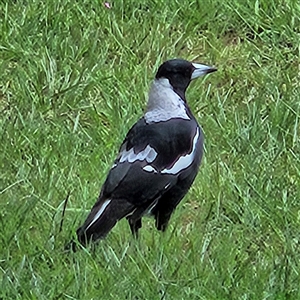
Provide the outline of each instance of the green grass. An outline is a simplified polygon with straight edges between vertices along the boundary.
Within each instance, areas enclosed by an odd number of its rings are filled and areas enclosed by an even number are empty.
[[[0,130],[1,140],[0,163],[0,262],[1,278],[0,299],[274,299],[299,299],[300,260],[299,239],[300,217],[300,159],[299,134],[300,104],[299,100],[300,6],[298,1],[271,0],[217,1],[154,1],[114,1],[111,9],[105,8],[101,1],[90,0],[76,1],[20,1],[0,3]],[[94,202],[126,132],[143,113],[148,88],[157,68],[165,59],[180,57],[217,66],[218,72],[191,84],[187,97],[191,107],[204,130],[206,151],[201,170],[192,188],[172,217],[168,231],[162,235],[154,229],[153,219],[145,219],[139,241],[133,241],[126,221],[120,221],[107,238],[92,249],[71,253],[64,253],[64,246],[72,237]],[[70,195],[62,231],[59,231],[63,205],[69,191]]]

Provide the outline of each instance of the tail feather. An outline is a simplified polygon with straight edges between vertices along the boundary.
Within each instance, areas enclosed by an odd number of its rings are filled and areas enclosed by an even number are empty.
[[[123,199],[107,199],[103,200],[101,199],[95,204],[83,225],[77,230],[77,236],[80,243],[85,246],[89,241],[94,241],[98,239],[103,239],[115,225],[117,221],[121,219],[132,212],[134,208],[132,204],[127,201]]]

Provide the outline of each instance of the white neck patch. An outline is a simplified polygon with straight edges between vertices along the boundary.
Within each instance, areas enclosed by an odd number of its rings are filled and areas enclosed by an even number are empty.
[[[168,79],[164,78],[155,79],[152,84],[149,92],[149,96],[148,101],[147,110],[145,114],[145,119],[147,123],[160,122],[169,120],[173,118],[189,119],[191,118],[187,115],[185,103],[180,97],[173,89]]]

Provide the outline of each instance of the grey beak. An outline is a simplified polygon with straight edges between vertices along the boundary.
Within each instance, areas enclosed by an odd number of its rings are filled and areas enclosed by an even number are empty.
[[[210,73],[217,71],[217,68],[202,64],[194,63],[191,64],[195,67],[195,69],[192,74],[191,78],[192,80],[199,77],[207,74]]]

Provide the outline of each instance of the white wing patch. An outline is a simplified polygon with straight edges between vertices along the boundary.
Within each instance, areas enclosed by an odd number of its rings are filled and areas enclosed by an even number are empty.
[[[169,169],[164,169],[160,172],[163,174],[172,174],[174,175],[185,169],[191,165],[194,159],[195,152],[196,146],[199,136],[199,128],[197,128],[197,130],[193,140],[193,145],[192,150],[190,153],[180,157],[173,166]]]
[[[106,199],[96,214],[93,219],[85,230],[85,231],[89,229],[99,218],[102,214],[111,201],[109,198],[107,201]]]
[[[155,159],[157,157],[157,153],[150,145],[146,145],[148,146],[143,150],[138,153],[136,153],[134,152],[134,148],[132,148],[128,150],[124,150],[121,152],[121,156],[119,160],[120,163],[124,162],[128,161],[126,162],[132,163],[136,161],[142,161],[146,160],[148,163],[152,163]]]
[[[190,153],[180,157],[172,167],[168,169],[169,168],[163,169],[160,173],[163,174],[170,174],[174,175],[187,168],[191,165],[194,159],[196,147],[197,142],[199,138],[199,128],[197,128],[197,130],[193,140],[193,145],[192,150]],[[152,165],[147,165],[143,167],[143,170],[150,173],[159,173]]]
[[[152,173],[150,172],[158,173],[156,169],[152,166],[151,165],[147,165],[143,167],[143,170],[147,172],[149,172]]]

